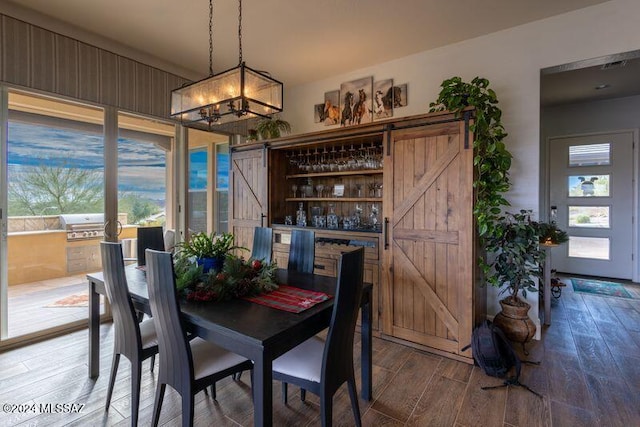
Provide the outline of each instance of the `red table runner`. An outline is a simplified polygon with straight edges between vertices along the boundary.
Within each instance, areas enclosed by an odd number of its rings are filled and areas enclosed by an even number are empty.
[[[253,297],[245,297],[246,300],[273,308],[294,313],[299,313],[321,302],[328,300],[333,296],[320,292],[312,291],[285,285],[280,285],[278,289],[274,291]]]

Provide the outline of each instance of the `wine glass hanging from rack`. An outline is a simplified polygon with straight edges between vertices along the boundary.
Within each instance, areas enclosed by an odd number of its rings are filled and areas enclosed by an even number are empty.
[[[307,148],[306,153],[301,149],[296,149],[286,152],[285,156],[292,167],[293,172],[319,173],[324,172],[336,172],[362,170],[378,170],[382,168],[383,154],[382,145],[376,145],[373,141],[369,146],[363,142],[359,147],[353,144],[347,144],[333,145],[329,151],[327,146],[320,148],[316,147],[313,149]]]

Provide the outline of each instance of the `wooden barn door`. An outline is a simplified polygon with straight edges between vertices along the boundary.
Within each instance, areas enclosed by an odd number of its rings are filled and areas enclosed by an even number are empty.
[[[236,244],[250,249],[252,248],[254,227],[266,226],[266,217],[268,208],[267,197],[268,180],[266,162],[266,150],[260,148],[244,151],[232,151],[231,160],[230,194],[231,198],[230,208],[230,232],[234,234]],[[243,251],[242,255],[248,257],[250,253]]]
[[[474,263],[472,206],[473,158],[472,140],[464,138],[465,126],[463,120],[403,130],[393,131],[385,154],[384,187],[385,236],[384,271],[386,277],[384,290],[383,331],[388,335],[450,353],[461,354],[460,349],[470,342],[473,320],[473,267]]]

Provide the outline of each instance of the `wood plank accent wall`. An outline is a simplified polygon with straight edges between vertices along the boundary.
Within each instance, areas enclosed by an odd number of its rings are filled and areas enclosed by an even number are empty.
[[[128,111],[168,119],[170,110],[170,91],[189,81],[181,77],[48,30],[5,15],[0,15],[0,81],[77,99],[114,107]]]

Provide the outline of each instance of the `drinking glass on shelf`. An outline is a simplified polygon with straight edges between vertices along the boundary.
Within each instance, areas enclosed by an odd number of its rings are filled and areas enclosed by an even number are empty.
[[[329,186],[325,186],[325,192],[326,196],[324,197],[333,197],[334,195],[334,187],[331,185],[327,185]]]
[[[355,184],[355,185],[357,192],[356,197],[361,198],[363,196],[362,191],[363,184],[359,183],[357,184]]]
[[[318,194],[318,198],[321,198],[322,196],[322,192],[324,188],[324,185],[320,184],[319,184],[317,185],[316,186],[316,190]]]
[[[295,198],[297,197],[297,193],[298,187],[296,184],[293,184],[291,187],[293,191],[294,195],[294,199]]]
[[[377,198],[381,198],[382,196],[382,192],[383,184],[381,183],[376,183],[375,186],[375,197]]]

